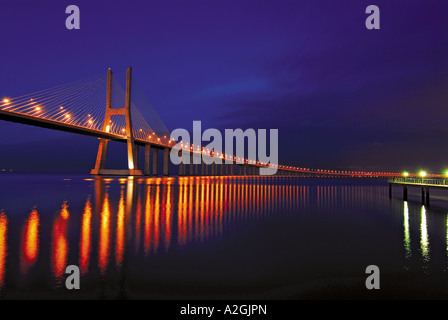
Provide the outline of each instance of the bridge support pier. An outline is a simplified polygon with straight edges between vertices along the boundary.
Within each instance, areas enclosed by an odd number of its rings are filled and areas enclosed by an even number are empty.
[[[163,175],[165,176],[169,176],[169,166],[170,156],[170,152],[169,148],[164,148],[163,159]]]
[[[194,174],[195,176],[199,175],[199,167],[201,164],[201,158],[199,154],[195,153],[194,154]]]
[[[126,135],[128,159],[128,170],[108,170],[104,169],[108,141],[105,139],[101,139],[96,159],[95,168],[91,170],[90,174],[95,175],[120,175],[143,176],[142,172],[138,168],[138,146],[135,145],[132,126],[131,111],[131,86],[132,70],[129,66],[127,70],[125,100],[125,107],[118,109],[112,109],[112,71],[108,68],[107,77],[106,104],[106,109],[102,131],[106,132],[110,132],[110,125],[111,117],[117,115],[125,115],[126,129],[125,127]]]
[[[153,176],[157,176],[158,174],[158,149],[154,148],[153,151],[153,159],[152,174]]]
[[[389,184],[389,198],[392,198],[392,184]]]
[[[194,161],[193,156],[193,152],[190,152],[190,161],[189,170],[189,174],[191,177],[194,173],[194,166],[193,159]]]
[[[429,208],[430,203],[429,188],[428,186],[426,189],[426,206],[428,206]]]
[[[425,191],[423,187],[422,188],[421,192],[422,190],[422,205],[426,204],[425,203]]]
[[[147,144],[146,146],[145,144],[145,148],[144,165],[144,174],[145,176],[149,176],[150,174],[150,169],[151,151],[151,145]]]
[[[185,166],[183,162],[180,162],[178,166],[178,170],[179,170],[178,174],[179,176],[183,176],[184,174]]]
[[[407,196],[407,187],[403,187],[403,200],[406,201],[407,201],[408,197]]]

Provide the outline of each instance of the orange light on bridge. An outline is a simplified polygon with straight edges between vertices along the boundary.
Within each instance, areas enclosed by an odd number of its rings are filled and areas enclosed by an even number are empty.
[[[7,98],[5,98],[4,100],[3,98],[3,103],[6,104],[7,104],[11,101]]]

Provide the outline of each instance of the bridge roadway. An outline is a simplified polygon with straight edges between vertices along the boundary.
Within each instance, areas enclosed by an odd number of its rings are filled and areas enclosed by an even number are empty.
[[[124,143],[128,142],[126,136],[63,122],[49,119],[41,118],[26,114],[7,110],[0,109],[0,120],[24,124],[44,128],[89,136]],[[210,165],[204,165],[203,161],[199,164],[190,164],[188,171],[187,164],[179,164],[179,175],[258,175],[260,167],[268,167],[265,165],[238,161],[234,160],[232,164],[225,164],[217,166],[216,162]],[[158,175],[158,151],[163,150],[163,175],[169,176],[169,155],[170,151],[173,147],[159,143],[136,138],[134,140],[135,145],[145,147],[145,152],[144,175]],[[380,175],[373,173],[357,172],[345,172],[326,170],[297,169],[292,167],[284,166],[278,166],[277,174],[282,175],[319,176],[326,177],[330,176],[353,177],[380,177]],[[112,175],[127,175],[129,170],[112,170],[106,173]],[[195,156],[201,155],[201,153],[192,152],[190,156],[191,163]],[[151,150],[152,148],[152,169],[150,165]],[[201,156],[211,158],[214,156],[203,155]],[[136,150],[138,160],[138,152],[139,148],[137,146]],[[390,175],[384,175],[390,177]]]
[[[125,143],[127,142],[126,136],[102,131],[59,121],[37,117],[17,112],[0,109],[0,120],[24,124],[44,128],[94,137]],[[151,172],[150,167],[151,150],[153,148],[152,175],[158,175],[158,150],[163,150],[163,174],[169,176],[169,151],[174,147],[136,138],[135,137],[134,142],[137,146],[141,146],[145,147],[145,175],[150,175]],[[239,166],[239,175],[253,175],[258,174],[257,169],[265,166],[258,164],[244,163],[233,161],[234,164]],[[232,166],[226,164],[221,166],[220,172],[214,162],[210,169],[210,175],[227,175],[234,174]],[[198,175],[198,165],[194,164],[190,166],[189,173],[184,164],[179,164],[179,175]],[[129,170],[111,170],[110,175],[126,175]],[[208,175],[208,166],[204,166],[204,162],[202,160],[201,175]],[[295,171],[286,169],[281,172],[291,174]],[[191,163],[193,163],[193,156],[198,153],[191,153]],[[137,155],[136,157],[138,160],[138,148],[136,148]],[[203,155],[205,158],[210,156]]]

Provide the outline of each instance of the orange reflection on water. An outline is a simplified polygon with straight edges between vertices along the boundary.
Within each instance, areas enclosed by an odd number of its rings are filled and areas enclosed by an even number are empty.
[[[3,288],[4,284],[5,268],[7,253],[7,231],[8,223],[7,218],[4,212],[0,212],[0,290]]]
[[[125,244],[125,227],[124,229],[125,221],[125,210],[124,197],[124,193],[123,188],[121,192],[120,198],[117,217],[116,243],[115,251],[116,255],[116,263],[118,267],[121,267],[122,263]]]
[[[152,225],[151,198],[150,193],[151,195],[151,187],[149,186],[147,187],[146,202],[145,208],[144,225],[144,249],[146,257],[149,253],[150,248],[150,244],[151,238],[150,240]]]
[[[99,246],[98,257],[99,255],[98,264],[101,273],[104,274],[106,270],[108,263],[109,256],[110,236],[110,212],[109,195],[107,192],[104,197],[103,207],[101,212],[100,223],[100,233]]]
[[[184,245],[186,242],[186,202],[185,200],[186,196],[186,192],[183,192],[184,184],[182,180],[180,180],[179,183],[179,187],[178,208],[178,241],[179,245]]]
[[[66,203],[64,202],[61,210],[54,222],[53,231],[53,237],[52,241],[53,245],[52,256],[52,261],[53,271],[57,282],[60,283],[63,273],[64,273],[67,261],[68,247],[68,243],[66,235],[67,226],[67,222],[69,217],[68,207]]]
[[[137,204],[136,212],[135,229],[135,252],[138,252],[140,247],[141,231],[141,215],[142,217],[141,193],[139,193]]]
[[[91,204],[89,199],[88,199],[85,206],[82,221],[80,245],[80,268],[81,274],[85,274],[87,272],[89,264],[91,245],[91,223],[92,209]]]
[[[21,267],[23,273],[25,273],[30,266],[35,262],[38,256],[39,248],[39,226],[40,222],[39,217],[37,210],[33,209],[30,214],[26,222],[24,229],[23,236],[22,249],[23,257]]]
[[[153,225],[154,229],[153,238],[153,248],[154,252],[157,252],[159,244],[160,223],[160,185],[158,184],[157,183],[155,200],[154,211],[154,220]]]
[[[165,250],[167,251],[169,248],[171,240],[171,224],[172,208],[172,204],[173,198],[172,200],[171,184],[168,184],[166,192],[167,197],[165,207],[164,205],[165,211]]]

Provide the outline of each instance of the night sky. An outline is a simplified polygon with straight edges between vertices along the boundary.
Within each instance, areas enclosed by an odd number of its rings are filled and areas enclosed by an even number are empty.
[[[193,120],[201,120],[204,128],[279,128],[280,163],[321,169],[393,171],[426,169],[432,172],[440,172],[448,166],[448,0],[406,1],[338,1],[229,0],[185,1],[47,1],[2,1],[0,25],[1,46],[0,55],[0,97],[13,97],[103,73],[109,68],[118,73],[132,65],[134,77],[171,131],[176,128],[191,129]],[[74,171],[88,173],[94,165],[98,139],[0,121],[0,169],[24,171]],[[381,9],[381,30],[367,30],[365,26],[365,8],[372,3]],[[79,6],[81,14],[81,30],[65,29],[65,8],[72,3]],[[109,165],[125,164],[125,144],[112,147]]]

